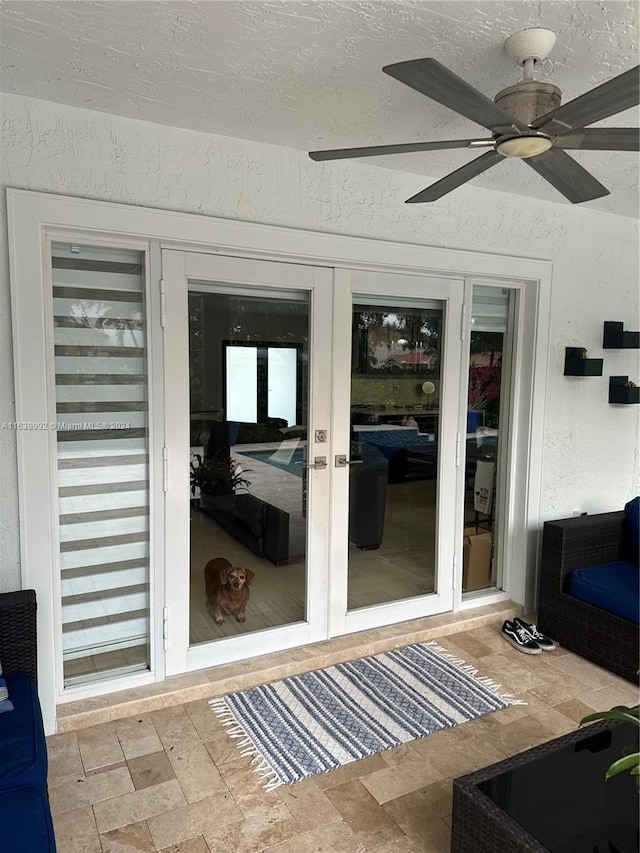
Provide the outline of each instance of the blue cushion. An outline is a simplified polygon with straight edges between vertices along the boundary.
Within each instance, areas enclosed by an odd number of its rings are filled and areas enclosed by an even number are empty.
[[[31,787],[17,788],[0,792],[0,849],[5,853],[55,853],[56,849],[52,820],[46,796],[43,792]]]
[[[618,561],[582,569],[574,570],[569,577],[568,591],[570,595],[603,610],[636,623],[639,623],[639,567],[628,561]]]
[[[6,681],[14,710],[0,715],[0,791],[24,785],[33,787],[43,792],[46,790],[47,765],[46,744],[39,702],[34,686],[26,674],[20,673],[6,675]],[[2,847],[2,826],[0,826],[0,850]]]
[[[636,562],[640,562],[640,497],[636,497],[625,505],[624,509],[627,526],[627,531],[629,535],[629,542],[631,554],[635,557]]]

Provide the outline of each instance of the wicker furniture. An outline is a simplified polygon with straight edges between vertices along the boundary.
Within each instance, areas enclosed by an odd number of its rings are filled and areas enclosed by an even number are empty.
[[[634,683],[638,683],[639,657],[639,627],[634,623],[570,596],[565,591],[569,573],[578,569],[623,559],[625,551],[625,534],[624,513],[620,511],[545,522],[544,526],[537,623],[540,630],[567,648]]]
[[[634,838],[637,831],[637,794],[632,778],[622,774],[605,783],[604,772],[611,762],[620,756],[621,744],[634,743],[637,736],[632,726],[619,729],[618,741],[610,750],[612,728],[618,723],[601,722],[575,731],[453,781],[452,853],[547,853],[551,850],[576,851],[620,849],[629,850],[636,847],[608,847],[608,834]],[[494,799],[502,802],[551,845],[546,846],[511,816]]]
[[[36,596],[32,589],[0,594],[0,661],[5,675],[17,672],[26,672],[37,688],[37,645],[36,622]]]
[[[36,597],[33,589],[0,594],[0,657],[13,710],[0,714],[0,850],[4,853],[55,853],[56,848],[53,825],[47,797],[47,749],[39,702],[35,688],[37,672]]]

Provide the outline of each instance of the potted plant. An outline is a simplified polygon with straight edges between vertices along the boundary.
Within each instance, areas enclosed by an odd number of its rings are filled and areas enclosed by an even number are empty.
[[[637,743],[630,747],[626,754],[612,763],[605,773],[605,781],[622,772],[627,771],[635,778],[637,786],[640,779],[640,752],[637,752]],[[640,711],[639,707],[615,706],[609,710],[591,714],[581,719],[580,724],[602,720],[619,720],[631,723],[640,727]]]
[[[235,459],[229,458],[212,457],[205,460],[201,454],[194,453],[192,457],[190,468],[190,483],[192,496],[196,499],[199,495],[200,506],[204,508],[208,505],[220,505],[220,498],[227,498],[234,495],[238,490],[247,489],[251,482],[245,477],[241,467]]]

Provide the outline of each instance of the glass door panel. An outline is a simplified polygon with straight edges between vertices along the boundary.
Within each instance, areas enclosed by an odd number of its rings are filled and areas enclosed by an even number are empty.
[[[350,413],[351,441],[349,489],[348,610],[430,594],[436,591],[436,555],[438,486],[439,406],[444,328],[444,304],[436,301],[413,306],[391,298],[388,302],[357,300],[353,303],[352,324],[351,403]]]
[[[306,468],[309,395],[309,294],[305,291],[270,291],[266,289],[234,288],[233,284],[194,282],[188,288],[189,341],[191,522],[190,527],[190,645],[302,622],[306,619],[306,557],[307,523],[303,501]],[[244,597],[243,589],[234,589],[225,566],[239,569],[239,579],[251,596],[246,606],[238,604]]]

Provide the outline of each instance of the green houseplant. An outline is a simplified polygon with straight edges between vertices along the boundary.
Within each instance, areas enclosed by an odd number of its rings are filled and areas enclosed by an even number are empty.
[[[212,457],[205,460],[201,454],[193,454],[190,466],[190,483],[192,496],[196,497],[198,489],[201,496],[210,496],[231,495],[240,490],[250,486],[250,481],[242,474],[250,472],[243,472],[240,466],[236,460],[229,458]]]
[[[631,723],[640,727],[640,711],[638,707],[633,708],[625,706],[616,706],[607,711],[597,712],[589,715],[580,720],[580,724],[602,720],[619,720]],[[636,751],[627,754],[612,763],[605,774],[605,781],[622,772],[627,771],[636,778],[636,785],[640,780],[640,752]]]

